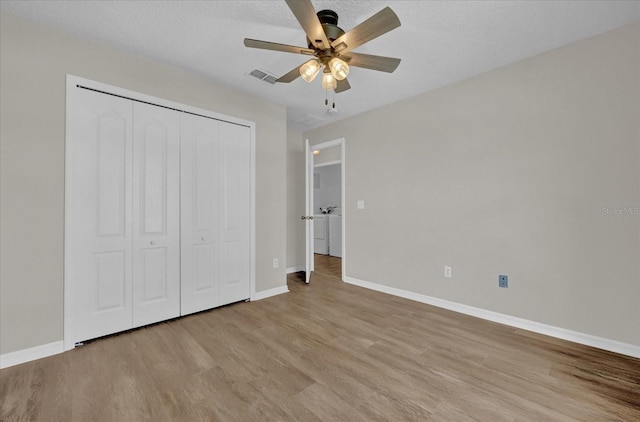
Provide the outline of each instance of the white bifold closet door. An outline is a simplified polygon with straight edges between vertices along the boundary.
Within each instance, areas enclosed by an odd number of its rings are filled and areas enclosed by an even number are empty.
[[[221,121],[184,114],[181,123],[181,192],[182,200],[181,223],[181,314],[184,315],[249,298],[250,294],[250,185],[250,128]]]
[[[74,287],[74,320],[73,341],[82,341],[177,316],[180,311],[179,188],[179,115],[161,108],[79,88],[73,98],[69,119],[69,179],[67,195],[71,195],[69,251],[72,257],[70,266],[65,269]]]
[[[134,101],[133,143],[133,327],[136,327],[176,317],[180,315],[180,139],[180,115],[175,111]]]

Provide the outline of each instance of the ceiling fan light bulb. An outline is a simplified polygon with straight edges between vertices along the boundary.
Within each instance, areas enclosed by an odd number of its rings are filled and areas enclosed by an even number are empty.
[[[349,72],[349,67],[346,62],[338,58],[332,58],[329,63],[329,67],[332,75],[338,80],[344,80],[347,76]]]
[[[335,90],[337,86],[337,81],[335,77],[334,77],[332,73],[323,73],[322,84],[322,89],[326,91]]]
[[[321,68],[321,63],[316,59],[312,59],[300,66],[300,75],[305,81],[309,83],[313,81]]]

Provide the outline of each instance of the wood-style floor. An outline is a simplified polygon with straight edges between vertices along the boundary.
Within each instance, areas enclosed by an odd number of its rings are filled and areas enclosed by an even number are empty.
[[[346,284],[334,277],[317,272],[307,286],[298,273],[289,276],[289,293],[251,303],[240,303],[98,340],[64,354],[0,370],[0,421],[377,421],[640,421],[640,360],[635,359],[504,326]]]
[[[315,272],[319,274],[342,278],[342,259],[338,257],[334,257],[329,255],[314,254],[314,264]]]

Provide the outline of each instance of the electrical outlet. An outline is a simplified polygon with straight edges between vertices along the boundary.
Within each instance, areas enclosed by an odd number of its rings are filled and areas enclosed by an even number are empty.
[[[273,268],[278,268],[279,264],[277,257],[276,259],[273,259]]]
[[[449,278],[453,277],[452,276],[452,267],[448,266],[445,266],[444,269],[444,277]]]
[[[502,288],[508,288],[508,276],[506,275],[499,275],[499,287]]]
[[[365,209],[365,205],[364,200],[358,200],[357,203],[357,209]]]

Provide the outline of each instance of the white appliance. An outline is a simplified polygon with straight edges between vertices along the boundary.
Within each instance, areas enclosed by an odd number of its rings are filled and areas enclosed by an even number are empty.
[[[319,254],[327,255],[329,251],[329,233],[328,220],[327,215],[323,214],[315,214],[314,217],[314,253]]]
[[[332,214],[328,216],[329,225],[329,255],[337,257],[342,257],[342,215],[334,215]]]

